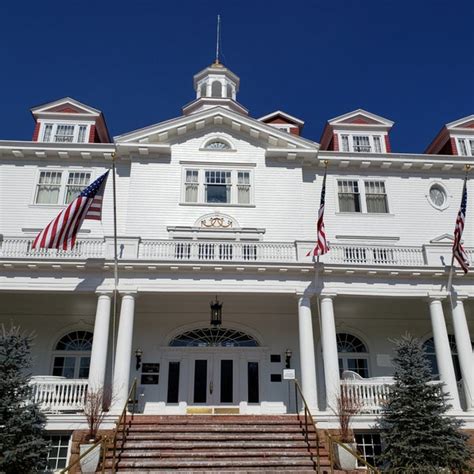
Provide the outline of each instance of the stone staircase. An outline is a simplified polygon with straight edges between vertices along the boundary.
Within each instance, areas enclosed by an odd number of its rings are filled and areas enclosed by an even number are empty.
[[[135,415],[134,420],[127,426],[128,435],[122,447],[121,439],[117,453],[118,462],[117,466],[120,473],[135,473],[164,472],[181,473],[218,472],[257,473],[279,471],[289,473],[314,473],[317,469],[316,435],[313,428],[307,444],[304,434],[304,418],[296,415],[270,416],[217,415],[156,416]],[[319,452],[321,473],[330,473],[328,453],[322,438]],[[110,469],[113,454],[108,451],[105,468]]]

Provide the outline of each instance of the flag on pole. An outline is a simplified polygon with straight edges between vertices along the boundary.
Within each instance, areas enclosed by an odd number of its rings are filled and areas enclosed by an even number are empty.
[[[103,195],[109,171],[107,171],[86,188],[54,219],[42,230],[34,240],[32,248],[53,248],[66,250],[74,248],[76,240],[77,234],[82,224],[85,219],[97,220],[101,220]]]
[[[461,243],[462,236],[465,224],[467,203],[467,175],[464,181],[461,203],[460,208],[457,216],[454,233],[453,253],[453,257],[457,260],[460,265],[465,273],[467,273],[469,269],[469,260],[467,255]]]
[[[316,245],[313,250],[307,253],[306,256],[317,256],[326,254],[330,250],[327,242],[326,237],[324,222],[325,195],[326,189],[326,181],[327,167],[324,174],[322,189],[321,194],[320,205],[318,213],[317,228],[317,241]]]

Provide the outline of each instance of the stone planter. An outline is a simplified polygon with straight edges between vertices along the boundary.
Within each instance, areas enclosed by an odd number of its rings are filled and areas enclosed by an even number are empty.
[[[99,444],[83,458],[79,460],[82,473],[86,474],[91,473],[95,473],[97,469],[99,463],[101,451],[101,444]],[[88,444],[81,444],[80,447],[80,456],[87,451],[92,447],[94,443]]]
[[[357,458],[338,444],[335,444],[336,450],[336,454],[339,467],[344,470],[355,470],[357,467]],[[342,443],[346,446],[353,451],[357,452],[357,443]]]

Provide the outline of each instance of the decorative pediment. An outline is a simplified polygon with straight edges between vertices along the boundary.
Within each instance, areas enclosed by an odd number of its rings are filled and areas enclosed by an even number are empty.
[[[355,125],[380,126],[390,128],[393,126],[394,122],[391,121],[385,118],[364,110],[362,109],[357,109],[357,110],[347,113],[329,120],[328,122],[330,126],[345,125]]]
[[[94,116],[95,117],[102,113],[98,110],[69,97],[60,99],[30,109],[34,117],[44,114],[78,114]]]
[[[450,130],[453,129],[457,130],[458,129],[474,129],[474,115],[469,115],[471,116],[464,117],[462,118],[447,124],[446,128]]]
[[[221,107],[215,107],[203,111],[181,117],[115,137],[115,141],[119,149],[132,151],[146,154],[169,147],[175,140],[183,140],[189,134],[195,136],[200,130],[204,134],[210,129],[241,136],[248,136],[249,141],[256,142],[268,151],[277,152],[284,157],[287,153],[292,156],[288,157],[292,159],[298,156],[312,157],[316,158],[319,147],[317,143],[283,131],[254,119]]]
[[[211,213],[213,214],[208,214],[201,217],[195,222],[194,226],[199,228],[206,229],[235,229],[240,227],[235,219],[227,215],[219,213]]]
[[[431,240],[430,239],[430,243],[443,244],[448,244],[452,245],[454,238],[451,234],[445,233]]]

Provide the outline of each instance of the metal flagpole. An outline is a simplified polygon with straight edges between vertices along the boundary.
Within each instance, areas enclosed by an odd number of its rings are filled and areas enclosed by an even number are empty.
[[[451,262],[450,269],[447,286],[447,291],[449,294],[451,299],[452,285],[452,284],[454,269],[454,248],[453,250]],[[464,193],[465,186],[467,186],[467,179],[469,171],[470,171],[471,165],[467,164],[466,163],[465,168],[466,172],[462,192]]]
[[[114,279],[113,302],[112,329],[112,374],[115,369],[115,356],[116,336],[116,332],[118,288],[118,257],[117,234],[117,219],[116,196],[116,168],[115,163],[116,155],[115,151],[112,155],[113,161],[112,160],[113,196],[113,219],[114,241]]]
[[[220,53],[219,49],[220,45],[220,15],[217,15],[217,29],[216,48],[216,56],[215,63],[218,64],[219,64],[220,61],[219,60]]]

